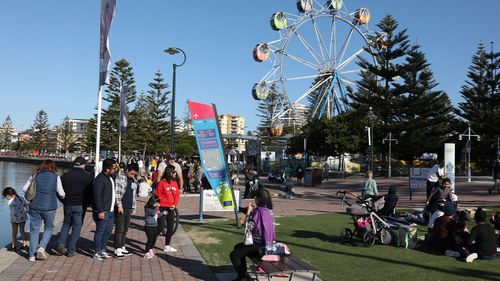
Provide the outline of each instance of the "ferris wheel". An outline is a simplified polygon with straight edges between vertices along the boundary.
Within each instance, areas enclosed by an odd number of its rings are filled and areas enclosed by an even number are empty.
[[[269,62],[271,66],[269,71],[251,88],[254,99],[264,101],[268,106],[270,117],[269,132],[273,135],[281,135],[283,126],[292,123],[303,125],[310,119],[325,117],[330,118],[346,110],[347,91],[356,87],[356,82],[359,78],[360,68],[357,63],[362,58],[376,62],[375,58],[371,55],[372,45],[369,38],[375,38],[368,28],[371,15],[367,8],[361,8],[349,13],[342,0],[328,0],[325,4],[315,0],[297,0],[298,14],[292,14],[281,11],[275,13],[271,16],[270,25],[280,35],[277,40],[257,44],[253,51],[254,60],[258,62]]]

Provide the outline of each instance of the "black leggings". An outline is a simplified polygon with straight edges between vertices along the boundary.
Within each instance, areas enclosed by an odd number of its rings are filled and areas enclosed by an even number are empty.
[[[147,238],[146,248],[145,251],[147,252],[152,249],[154,248],[158,236],[159,230],[157,226],[145,226],[145,231]]]
[[[166,246],[170,245],[172,236],[173,236],[173,231],[175,219],[175,211],[171,210],[167,207],[160,207],[160,213],[162,214],[158,219],[158,227],[159,231],[163,230],[166,226],[167,230],[165,236],[165,246]],[[167,211],[167,216],[163,215],[163,211]]]
[[[19,229],[21,234],[21,238],[23,242],[23,246],[24,246],[27,240],[27,239],[24,228],[25,228],[25,222],[21,222],[23,223],[12,223],[12,244],[15,246],[17,239],[18,233],[18,229]]]
[[[230,258],[233,265],[238,275],[237,280],[240,280],[246,277],[247,273],[246,257],[259,257],[261,253],[259,253],[261,246],[259,245],[244,245],[242,242],[234,246],[234,250],[230,254]]]

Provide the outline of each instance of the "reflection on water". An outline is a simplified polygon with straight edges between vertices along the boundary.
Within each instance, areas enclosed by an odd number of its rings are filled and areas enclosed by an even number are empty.
[[[24,196],[22,189],[28,179],[36,166],[32,164],[8,162],[0,161],[0,189],[7,187],[13,187],[20,195]],[[8,205],[8,200],[0,196],[0,229],[4,231],[0,231],[0,248],[11,242],[11,234],[10,211]],[[62,174],[63,170],[58,170],[58,174]],[[29,224],[26,224],[26,230],[29,230]]]

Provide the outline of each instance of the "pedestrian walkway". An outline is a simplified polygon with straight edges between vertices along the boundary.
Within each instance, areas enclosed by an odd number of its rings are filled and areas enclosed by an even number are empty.
[[[156,257],[150,260],[143,259],[146,236],[143,230],[143,211],[144,201],[139,201],[137,213],[132,216],[126,247],[133,254],[122,260],[112,258],[103,261],[93,260],[93,238],[95,227],[90,211],[87,213],[82,230],[82,236],[79,241],[76,255],[70,258],[58,255],[52,250],[56,247],[55,239],[60,228],[60,224],[56,227],[57,231],[49,244],[47,251],[49,255],[48,260],[30,263],[24,252],[21,256],[14,254],[10,255],[11,265],[0,274],[0,280],[5,281],[16,280],[47,281],[78,280],[97,281],[101,280],[122,281],[142,280],[146,281],[167,280],[179,281],[184,280],[217,280],[206,264],[198,251],[181,227],[177,231],[172,240],[172,245],[179,250],[174,253],[163,253],[164,237],[159,238],[156,244]],[[108,250],[113,250],[111,240],[108,244]]]

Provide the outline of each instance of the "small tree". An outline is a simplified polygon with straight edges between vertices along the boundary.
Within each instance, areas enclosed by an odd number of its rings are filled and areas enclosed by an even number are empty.
[[[2,129],[0,137],[0,149],[5,149],[7,150],[11,148],[11,141],[12,137],[11,135],[13,131],[12,122],[10,115],[8,115],[2,125]]]
[[[69,120],[68,116],[66,116],[62,123],[60,127],[59,134],[59,143],[62,150],[66,153],[71,152],[75,143],[75,135],[70,123]]]
[[[48,130],[49,132],[48,113],[43,110],[39,110],[36,114],[34,122],[32,126],[33,135],[32,144],[32,148],[37,149],[42,152],[47,149],[48,145]]]

